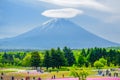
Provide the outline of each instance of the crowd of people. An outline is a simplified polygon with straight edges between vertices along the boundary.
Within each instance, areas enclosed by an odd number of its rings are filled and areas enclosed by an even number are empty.
[[[29,76],[23,77],[25,78],[18,79],[13,76],[12,76],[8,78],[10,79],[8,80],[43,80],[39,77],[40,78],[32,77],[32,78]],[[2,72],[0,76],[0,80],[6,80],[6,75]],[[56,75],[54,75],[50,78],[52,79],[56,79]],[[29,75],[30,73],[28,70],[27,74]],[[64,74],[62,74],[62,78],[64,78]],[[58,74],[58,71],[57,72]]]
[[[40,78],[34,78],[36,77],[31,78],[28,76],[27,76],[24,78],[19,79],[15,79],[15,77],[14,76],[10,76],[12,77],[8,80],[43,80],[39,77]],[[3,72],[2,71],[0,78],[0,80],[5,80],[5,76]]]
[[[20,79],[15,79],[13,75],[10,80],[42,80],[40,77],[38,78],[33,77],[33,78],[28,77]],[[5,80],[4,77],[3,78],[1,75],[0,80]]]
[[[108,70],[98,70],[98,75],[104,76],[108,76],[111,77],[113,73],[113,77],[118,77],[119,75],[120,74],[116,71],[111,69],[110,70],[106,69]]]

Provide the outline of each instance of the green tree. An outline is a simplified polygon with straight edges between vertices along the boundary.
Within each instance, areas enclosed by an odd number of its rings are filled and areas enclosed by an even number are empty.
[[[90,65],[93,66],[93,64],[96,60],[96,56],[93,48],[91,48],[87,57],[88,61],[92,64]]]
[[[56,60],[58,63],[58,67],[57,65],[58,68],[65,65],[66,64],[66,60],[64,54],[59,47],[58,47],[56,51],[57,55],[57,60]]]
[[[85,57],[87,56],[87,53],[84,48],[83,50],[82,48],[81,55]]]
[[[97,67],[95,68],[100,69],[102,67],[104,67],[104,64],[99,61],[95,61],[94,63],[94,67]]]
[[[12,54],[9,54],[8,57],[8,59],[7,59],[10,64],[13,64],[14,63],[14,59]]]
[[[23,59],[21,65],[22,63],[22,66],[30,67],[31,65],[31,54],[29,52]]]
[[[115,62],[119,67],[120,65],[120,52],[118,51],[116,51],[116,55]]]
[[[2,57],[2,63],[7,63],[8,56],[9,55],[5,52]]]
[[[35,68],[36,70],[38,66],[39,68],[40,64],[40,56],[38,52],[36,51],[34,52],[32,52],[31,55],[31,66]]]
[[[45,51],[44,59],[43,63],[47,70],[48,70],[49,67],[51,67],[51,58],[50,54],[48,50]]]
[[[56,61],[58,58],[56,52],[56,51],[53,47],[50,51],[51,55],[51,67],[53,68],[57,67],[58,62]]]
[[[14,63],[15,65],[19,65],[20,63],[20,59],[18,58],[14,58]]]
[[[14,62],[13,55],[5,52],[2,57],[2,63],[6,63],[13,64]]]
[[[101,48],[94,47],[96,48],[91,48],[90,53],[87,57],[88,57],[88,60],[91,64],[92,67],[94,63],[97,59],[98,61],[100,57],[101,59],[102,55],[103,57],[102,50]]]
[[[0,56],[0,63],[2,63],[2,56]]]
[[[112,49],[110,49],[107,54],[107,62],[108,60],[107,65],[110,66],[110,64],[116,64],[115,61],[116,57],[115,54],[116,56],[116,51]]]
[[[107,60],[103,58],[100,58],[99,61],[105,65],[103,66],[107,65]]]
[[[67,65],[70,66],[72,66],[75,62],[75,58],[71,49],[66,47],[64,47],[63,52],[64,50],[65,57],[67,61]]]
[[[72,76],[76,77],[80,80],[86,80],[86,79],[88,75],[88,71],[87,71],[83,69],[82,69],[78,71],[76,67],[74,66],[73,66],[70,73],[71,73]]]
[[[54,67],[59,68],[60,68],[60,67],[65,65],[66,64],[66,60],[64,54],[58,46],[57,50],[56,51],[53,47],[50,51],[51,55],[51,59],[50,60],[52,68],[56,68]]]
[[[81,68],[85,63],[85,57],[81,55],[79,55],[78,60],[78,64]]]

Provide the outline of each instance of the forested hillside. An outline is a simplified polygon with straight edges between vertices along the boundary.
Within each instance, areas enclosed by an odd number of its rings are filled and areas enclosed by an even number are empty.
[[[49,50],[40,51],[36,50],[37,51],[8,51],[4,52],[6,51],[1,51],[0,54],[0,67],[16,66],[29,67],[36,67],[40,66],[45,67],[48,69],[49,67],[56,68],[61,68],[63,66],[72,66],[73,64],[80,67],[91,67],[89,66],[96,67],[113,66],[120,66],[120,51],[118,50],[102,48],[96,48],[98,47],[92,48],[76,50],[73,50],[67,47],[65,47],[62,49],[60,49],[59,47],[56,49],[53,48]],[[34,63],[36,64],[33,64]]]

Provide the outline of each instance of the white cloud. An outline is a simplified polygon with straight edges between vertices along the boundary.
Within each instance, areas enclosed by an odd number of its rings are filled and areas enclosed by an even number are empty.
[[[50,3],[61,6],[66,7],[76,8],[83,7],[90,8],[103,11],[109,11],[110,10],[107,6],[103,5],[95,0],[40,0],[38,1],[42,1]]]
[[[108,16],[104,21],[107,23],[116,23],[120,22],[120,15],[111,15],[113,16]]]
[[[115,23],[120,22],[120,0],[99,0],[99,2],[100,2],[104,5],[108,6],[111,10],[110,15],[107,15],[105,19],[104,17],[102,18],[106,21],[105,22],[111,23]]]
[[[71,8],[66,8],[62,9],[57,9],[47,10],[42,13],[42,15],[46,16],[46,17],[59,18],[71,18],[83,13],[83,11]]]
[[[112,8],[113,13],[118,13],[119,12],[120,14],[120,0],[97,0],[104,5],[108,6],[111,10]]]

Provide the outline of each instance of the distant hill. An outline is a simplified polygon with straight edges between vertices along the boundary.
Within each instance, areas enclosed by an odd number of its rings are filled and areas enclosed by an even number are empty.
[[[4,39],[0,40],[0,48],[9,48],[16,49],[14,48],[21,49],[44,49],[55,48],[59,46],[60,47],[68,46],[72,48],[82,48],[99,47],[108,47],[115,46],[119,45],[119,44],[111,42],[91,33],[82,28],[76,24],[66,19],[53,19],[51,20],[50,20],[44,23],[40,26],[30,31],[15,37],[11,38]]]
[[[115,46],[117,47],[109,47],[106,49],[109,49],[120,50],[120,46]]]

